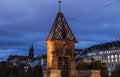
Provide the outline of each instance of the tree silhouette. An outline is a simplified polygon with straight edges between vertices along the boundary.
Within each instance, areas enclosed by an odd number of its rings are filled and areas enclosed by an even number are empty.
[[[41,65],[37,65],[32,69],[34,70],[33,73],[34,77],[43,77],[42,69]]]
[[[100,70],[101,74],[101,77],[108,77],[108,72],[106,63],[102,63],[99,61],[93,61],[90,63],[86,63],[80,62],[78,66],[77,67],[78,70]]]

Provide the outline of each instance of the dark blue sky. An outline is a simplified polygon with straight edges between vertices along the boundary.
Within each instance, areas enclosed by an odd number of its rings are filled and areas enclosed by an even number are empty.
[[[10,54],[13,55],[28,55],[28,51],[31,43],[35,44],[34,45],[35,52],[35,56],[46,53],[46,46],[45,41],[49,33],[55,18],[58,11],[58,0],[0,0],[0,58],[7,58]],[[120,38],[120,2],[118,2],[114,3],[114,2],[118,0],[63,0],[62,3],[62,11],[66,18],[70,27],[76,38],[79,41],[77,45],[76,43],[76,48],[84,48],[94,44],[97,44],[102,42],[106,42],[118,39]],[[94,10],[103,7],[108,4],[113,2],[114,4],[112,4],[112,5],[99,10]]]

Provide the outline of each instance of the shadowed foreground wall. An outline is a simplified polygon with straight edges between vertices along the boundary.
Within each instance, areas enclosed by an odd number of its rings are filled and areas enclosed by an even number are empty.
[[[102,77],[100,75],[100,71],[98,70],[79,70],[77,71],[76,72],[76,76],[71,76],[74,77]],[[52,76],[51,74],[50,77],[53,77],[51,76],[55,77],[53,76],[56,75],[54,76],[58,75],[58,77],[61,77],[60,72],[61,71],[56,70],[58,71],[53,71],[55,70],[51,71],[52,72],[54,72]],[[48,76],[49,72],[50,71],[44,71],[44,77],[49,77],[49,74]]]

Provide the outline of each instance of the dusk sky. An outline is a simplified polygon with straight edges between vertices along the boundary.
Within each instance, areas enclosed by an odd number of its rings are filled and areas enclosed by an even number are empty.
[[[31,43],[35,44],[34,45],[35,55],[36,56],[47,53],[46,52],[46,46],[45,41],[49,33],[55,19],[56,15],[58,11],[58,0],[0,0],[0,58],[6,59],[9,55],[28,55],[29,48]],[[85,48],[95,44],[99,44],[105,42],[112,41],[120,38],[120,0],[62,0],[62,12],[64,15],[74,35],[79,42],[74,46],[77,48]]]

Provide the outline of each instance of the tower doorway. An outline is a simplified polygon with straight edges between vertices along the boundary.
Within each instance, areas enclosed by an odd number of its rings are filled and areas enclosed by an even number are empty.
[[[68,62],[68,57],[59,57],[58,60],[58,69],[62,71],[61,72],[62,77],[69,77]]]

